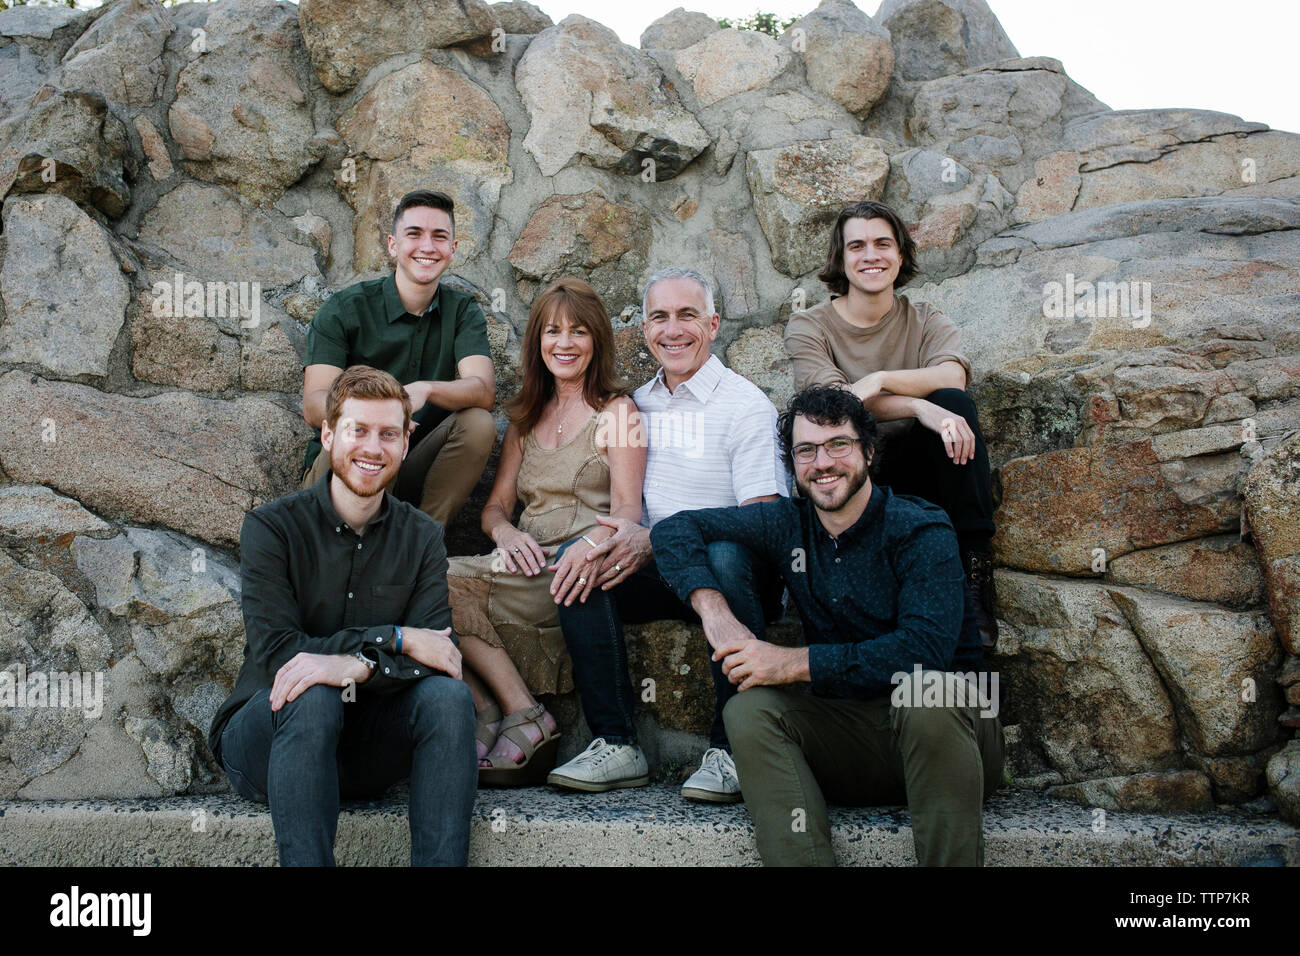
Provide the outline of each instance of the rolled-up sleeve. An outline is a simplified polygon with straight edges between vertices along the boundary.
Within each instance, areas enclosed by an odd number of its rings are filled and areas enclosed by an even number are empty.
[[[919,367],[926,368],[933,367],[947,361],[955,361],[962,365],[969,381],[971,366],[969,359],[961,352],[960,341],[960,334],[954,323],[942,312],[936,309],[930,309],[923,329],[919,360]]]
[[[783,338],[783,343],[792,363],[792,373],[796,391],[801,391],[811,385],[840,385],[851,384],[846,375],[834,362],[830,347],[824,334],[812,320],[796,313],[789,320]]]

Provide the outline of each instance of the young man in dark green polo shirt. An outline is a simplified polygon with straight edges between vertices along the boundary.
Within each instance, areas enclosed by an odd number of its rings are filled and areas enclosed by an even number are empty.
[[[456,516],[481,475],[497,435],[492,416],[495,382],[483,314],[473,297],[439,283],[456,250],[453,201],[442,193],[420,190],[404,195],[395,210],[392,234],[387,237],[388,252],[395,264],[394,275],[351,285],[332,296],[315,315],[308,334],[302,400],[303,418],[318,431],[307,450],[302,487],[310,487],[329,469],[329,456],[321,451],[319,431],[330,386],[349,365],[367,365],[386,371],[402,382],[414,409],[410,449],[392,491],[445,526]]]

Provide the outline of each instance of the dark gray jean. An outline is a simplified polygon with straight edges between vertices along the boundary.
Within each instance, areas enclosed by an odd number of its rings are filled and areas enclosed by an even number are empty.
[[[397,781],[410,777],[411,865],[467,865],[470,818],[477,787],[473,700],[467,684],[445,675],[432,675],[390,695],[366,695],[363,689],[348,703],[341,688],[317,684],[276,712],[270,710],[269,689],[261,689],[231,718],[221,737],[222,763],[235,790],[248,799],[269,804],[281,865],[332,866],[340,797],[376,797]]]
[[[633,696],[622,624],[666,620],[680,620],[698,624],[700,619],[665,583],[652,560],[611,591],[593,590],[586,602],[557,608],[564,639],[573,662],[574,676],[586,719],[593,735],[613,744],[634,744]],[[778,573],[743,546],[729,541],[713,541],[708,544],[708,563],[734,616],[760,640],[765,637],[765,622],[778,618],[782,611],[781,598],[785,588]],[[737,690],[723,673],[721,662],[710,661],[715,691],[715,715],[710,731],[710,746],[726,749],[728,745],[722,710]],[[572,544],[575,538],[561,546],[559,554]]]

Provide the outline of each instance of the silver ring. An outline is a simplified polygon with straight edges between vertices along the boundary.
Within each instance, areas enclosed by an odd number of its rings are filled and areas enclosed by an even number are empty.
[[[587,579],[584,577],[579,577],[577,583],[580,585],[584,585],[587,583]]]
[[[617,573],[621,573],[621,566],[618,562],[614,567],[614,569]]]
[[[513,553],[519,553],[520,551],[519,547],[514,547],[512,550]]]

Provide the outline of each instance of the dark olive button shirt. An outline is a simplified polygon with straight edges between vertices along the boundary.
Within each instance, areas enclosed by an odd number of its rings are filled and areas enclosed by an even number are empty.
[[[245,516],[241,532],[241,601],[246,633],[244,660],[233,691],[217,712],[208,741],[218,760],[221,734],[230,717],[260,689],[272,687],[276,671],[297,653],[365,655],[378,666],[357,689],[362,694],[391,692],[434,672],[406,655],[397,655],[394,625],[439,629],[452,626],[446,577],[448,566],[441,525],[415,508],[385,493],[380,510],[359,536],[337,515],[329,496],[330,471],[312,486],[262,505]]]

